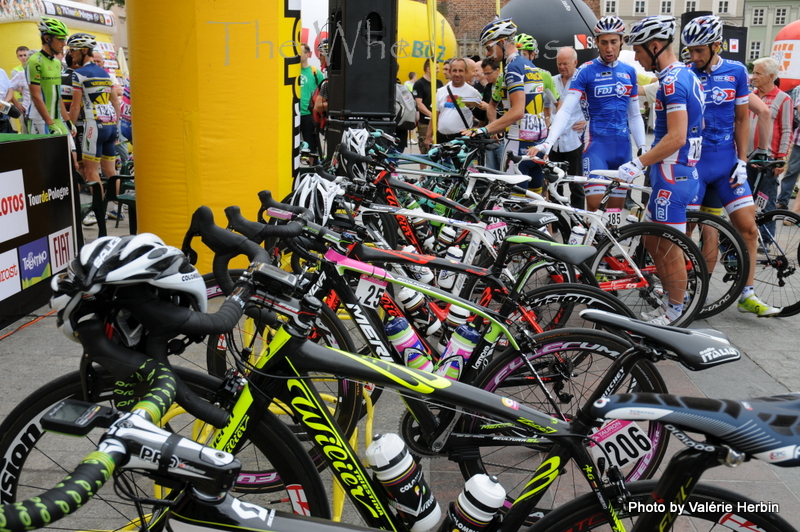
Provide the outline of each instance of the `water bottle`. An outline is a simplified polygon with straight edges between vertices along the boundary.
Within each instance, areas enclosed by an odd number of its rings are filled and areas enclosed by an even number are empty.
[[[463,324],[458,326],[450,338],[446,348],[443,353],[439,364],[435,370],[435,373],[452,380],[458,380],[481,336],[475,327],[471,324]]]
[[[397,434],[389,433],[382,435],[376,435],[366,451],[366,460],[383,486],[389,498],[405,525],[413,532],[424,532],[431,529],[441,517],[441,509],[424,478],[422,470],[414,460],[403,441]]]
[[[640,221],[637,215],[633,214],[629,214],[626,218],[627,223],[636,223]]]
[[[397,351],[403,358],[405,365],[412,368],[430,372],[432,371],[433,367],[432,363],[422,343],[414,330],[405,318],[401,317],[392,317],[385,327],[386,333],[390,341]]]
[[[572,228],[568,243],[571,245],[576,245],[583,244],[584,238],[586,234],[586,229],[581,225],[576,225],[572,227]]]
[[[459,274],[449,270],[440,270],[437,282],[439,287],[446,290],[451,290],[455,285]],[[446,259],[460,263],[464,254],[463,250],[456,246],[450,246],[447,250]]]
[[[438,239],[437,248],[439,253],[443,252],[453,245],[455,241],[456,235],[456,230],[451,226],[444,226],[441,230],[438,235]]]
[[[413,216],[411,216],[410,220],[414,228],[414,231],[417,237],[422,244],[424,249],[434,252],[436,240],[433,235],[431,225],[427,219]],[[412,210],[421,214],[426,214],[419,206]]]
[[[471,312],[467,310],[452,304],[451,304],[446,318],[442,330],[441,338],[437,347],[439,352],[443,354],[445,351],[450,338],[451,333],[457,329],[461,325],[466,324]]]
[[[470,478],[455,502],[450,504],[448,514],[439,529],[440,532],[481,532],[488,527],[505,501],[506,493],[504,489],[499,483],[496,477],[483,474],[477,474]]]
[[[423,265],[410,264],[405,266],[409,272],[410,277],[424,284],[430,284],[435,277],[431,269]],[[416,250],[413,245],[408,245],[403,247],[402,251],[416,254]]]
[[[421,293],[405,287],[399,291],[398,296],[399,301],[413,321],[416,328],[426,337],[434,334],[440,330],[442,324],[431,311],[426,297]]]

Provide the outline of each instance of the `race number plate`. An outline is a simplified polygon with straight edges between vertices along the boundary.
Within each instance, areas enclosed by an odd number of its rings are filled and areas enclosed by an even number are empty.
[[[362,273],[356,291],[356,295],[362,305],[369,308],[376,309],[388,283],[388,281],[380,280]]]
[[[609,226],[619,226],[621,223],[621,209],[618,208],[614,209],[607,209],[604,214],[604,218]]]
[[[762,192],[758,192],[755,201],[758,210],[760,211],[765,209],[767,205],[769,199],[768,195],[767,195]]]
[[[624,420],[612,420],[603,425],[592,437],[594,441],[590,443],[595,462],[599,457],[604,457],[620,468],[632,465],[635,461],[648,453],[652,448],[652,444],[645,431],[640,428],[635,422]],[[593,442],[598,442],[599,446]]]

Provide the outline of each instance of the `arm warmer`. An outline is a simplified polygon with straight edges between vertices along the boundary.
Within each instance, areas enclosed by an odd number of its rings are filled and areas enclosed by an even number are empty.
[[[573,112],[580,103],[581,94],[577,91],[570,90],[565,97],[560,110],[556,114],[555,118],[550,128],[550,131],[545,142],[552,147],[562,134],[568,125]]]
[[[637,148],[640,148],[646,145],[644,124],[639,107],[638,97],[631,97],[629,102],[628,111],[628,121],[630,130]]]

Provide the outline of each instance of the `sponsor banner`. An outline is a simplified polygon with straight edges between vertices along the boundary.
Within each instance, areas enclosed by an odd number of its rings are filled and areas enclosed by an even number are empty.
[[[50,260],[53,274],[65,269],[71,260],[75,257],[73,231],[71,226],[49,235],[49,242]]]
[[[6,242],[10,240],[27,234],[29,230],[26,202],[25,184],[22,170],[19,169],[0,173],[0,243]]]
[[[0,300],[7,298],[21,291],[20,273],[20,269],[17,257],[17,250],[14,249],[0,254]]]
[[[23,289],[27,288],[51,276],[51,269],[50,265],[48,237],[44,237],[31,243],[24,245],[19,248],[19,262],[21,273],[21,280]]]
[[[56,2],[43,1],[44,10],[47,15],[53,15],[62,18],[73,19],[106,26],[113,27],[113,17],[105,13],[100,13],[86,9],[78,8],[60,4]]]

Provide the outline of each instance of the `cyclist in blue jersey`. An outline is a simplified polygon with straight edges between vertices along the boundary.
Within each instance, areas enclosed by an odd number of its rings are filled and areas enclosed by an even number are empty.
[[[636,59],[644,68],[657,73],[659,84],[655,102],[655,140],[651,150],[619,167],[618,178],[630,183],[640,175],[646,166],[651,166],[650,177],[653,190],[646,214],[647,220],[670,225],[681,231],[686,230],[686,209],[697,193],[699,180],[695,166],[701,155],[704,102],[703,88],[698,79],[685,64],[678,61],[671,47],[676,27],[674,16],[649,16],[635,23],[624,40],[633,47]],[[678,246],[669,245],[659,248],[667,239],[644,237],[644,244],[653,259],[667,295],[661,308],[642,316],[653,324],[667,325],[682,314],[687,277],[683,252]]]
[[[638,87],[635,69],[619,60],[625,28],[624,22],[617,16],[606,16],[599,20],[594,29],[595,38],[600,53],[598,58],[585,63],[578,68],[570,82],[568,94],[561,96],[565,99],[545,141],[539,147],[539,153],[547,154],[569,125],[569,118],[575,109],[582,105],[588,125],[583,156],[583,172],[587,177],[591,170],[617,168],[631,158],[631,135],[640,155],[646,151],[645,130],[638,103]],[[603,185],[586,185],[587,208],[592,211],[597,209],[605,189]],[[622,208],[626,190],[616,190],[608,204],[608,208]],[[529,155],[534,156],[538,154],[532,150]]]
[[[482,29],[480,40],[488,58],[501,62],[504,66],[504,75],[502,85],[504,96],[506,111],[502,116],[483,127],[464,130],[460,134],[470,136],[483,135],[487,136],[508,130],[506,149],[521,155],[526,153],[529,148],[542,142],[548,133],[544,112],[544,82],[541,74],[530,61],[519,53],[514,38],[518,29],[510,18],[502,19],[496,18]],[[528,162],[519,169],[532,177],[527,186],[538,193],[542,190],[543,176],[541,168],[536,164]]]
[[[705,107],[701,158],[696,167],[700,179],[698,192],[689,209],[698,209],[718,215],[725,209],[731,222],[741,234],[746,243],[751,257],[756,256],[758,234],[755,219],[755,206],[747,179],[746,160],[750,133],[748,108],[750,99],[747,69],[741,62],[721,58],[719,54],[722,44],[722,23],[718,16],[699,16],[687,23],[682,32],[683,45],[687,46],[692,64],[691,69],[703,85],[705,93]],[[750,261],[748,279],[738,305],[740,312],[752,312],[761,317],[770,317],[781,311],[761,301],[754,292],[755,261]]]

